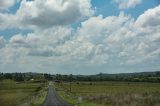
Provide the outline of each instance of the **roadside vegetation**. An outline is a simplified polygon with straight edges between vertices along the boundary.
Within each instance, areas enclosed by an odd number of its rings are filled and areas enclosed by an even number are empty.
[[[39,91],[35,97],[34,96],[35,99],[30,102],[29,105],[30,106],[42,106],[46,98],[48,90],[47,87],[44,87],[43,89]]]
[[[55,83],[55,85],[56,89],[61,97],[68,102],[77,106],[159,106],[160,104],[160,84],[158,83],[151,83],[131,82],[112,82],[107,81],[103,82],[72,82],[71,86],[70,87],[70,83],[60,82],[62,83]]]
[[[26,81],[24,82],[18,82],[11,80],[3,80],[1,81],[0,82],[0,105],[3,106],[40,106],[43,102],[47,93],[46,86],[45,88],[46,84],[43,82]]]

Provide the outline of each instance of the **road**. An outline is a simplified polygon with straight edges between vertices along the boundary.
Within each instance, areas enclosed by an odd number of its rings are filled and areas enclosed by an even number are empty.
[[[58,95],[53,87],[53,84],[51,83],[49,84],[48,93],[46,99],[43,105],[44,106],[73,106],[69,104],[61,99]]]

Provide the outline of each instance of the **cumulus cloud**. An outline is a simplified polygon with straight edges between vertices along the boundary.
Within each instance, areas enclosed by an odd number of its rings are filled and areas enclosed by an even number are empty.
[[[70,61],[85,63],[96,64],[100,63],[101,64],[105,64],[116,58],[116,60],[121,61],[121,64],[137,64],[142,62],[146,60],[151,60],[159,56],[158,52],[159,50],[158,46],[160,37],[158,28],[151,25],[149,29],[142,26],[137,26],[137,22],[141,16],[135,21],[132,17],[125,15],[122,11],[119,16],[111,16],[103,18],[103,16],[92,17],[82,23],[78,29],[74,34],[71,29],[68,32],[68,28],[64,29],[62,27],[47,29],[40,33],[36,32],[35,34],[29,34],[26,39],[31,39],[27,41],[34,39],[38,42],[32,42],[28,43],[32,49],[29,49],[29,56],[35,56],[54,57],[58,59],[62,59],[66,62]],[[14,42],[18,40],[23,41],[23,40],[20,36],[15,40],[13,39]],[[152,10],[157,10],[157,8],[153,8]],[[75,34],[72,36],[70,35]]]
[[[92,9],[90,0],[34,0],[32,1],[22,0],[20,6],[15,15],[1,13],[0,16],[0,22],[4,23],[3,24],[3,26],[1,24],[1,27],[11,27],[26,28],[26,27],[31,28],[48,28],[53,26],[62,25],[66,25],[71,24],[74,22],[82,19],[93,15],[94,11]],[[14,24],[15,23],[17,24]]]
[[[25,40],[24,36],[20,35],[17,35],[13,36],[10,40],[11,43],[18,44],[26,42],[25,41]]]
[[[63,25],[58,25],[54,24],[54,27],[49,25],[48,28],[45,28],[42,30],[37,29],[30,33],[25,35],[18,34],[11,37],[8,42],[2,37],[0,37],[0,63],[11,64],[11,63],[24,65],[34,67],[33,65],[37,66],[37,69],[44,67],[43,65],[53,65],[58,66],[66,64],[72,64],[72,66],[81,65],[85,66],[86,65],[100,65],[113,63],[115,65],[130,65],[142,63],[145,61],[154,61],[160,58],[160,47],[159,49],[160,41],[160,35],[159,10],[160,6],[156,7],[148,10],[138,17],[136,20],[130,16],[122,12],[117,16],[113,16],[103,17],[102,15],[89,17],[89,18],[82,22],[80,27],[75,30],[69,26]],[[31,23],[25,26],[40,26],[37,24],[33,24],[31,20],[35,17],[39,18],[39,14],[44,13],[39,10],[36,10],[37,6],[41,4],[42,5],[40,1],[22,1],[28,5],[33,5],[33,3],[37,3],[33,12],[33,17],[27,19],[27,21]],[[63,13],[63,9],[59,5],[68,5],[63,7],[65,10],[69,4],[64,4],[69,2],[51,1],[59,3],[58,7],[54,7],[57,11],[61,10]],[[24,12],[24,16],[28,15],[27,10]],[[20,10],[24,10],[20,8],[17,14],[22,13]],[[45,26],[40,25],[41,28]],[[88,15],[81,15],[84,16],[90,16]],[[25,20],[21,20],[22,23]]]
[[[121,12],[119,16],[111,16],[103,18],[103,16],[93,17],[90,18],[82,23],[81,26],[76,33],[77,37],[72,41],[68,41],[67,44],[65,44],[64,48],[59,49],[62,50],[67,50],[63,53],[70,53],[68,54],[76,53],[76,49],[80,49],[75,56],[81,57],[81,56],[88,60],[90,62],[95,63],[92,61],[101,62],[103,64],[110,62],[115,59],[122,63],[117,63],[120,64],[136,64],[141,63],[148,60],[153,60],[160,57],[159,56],[158,50],[159,52],[159,43],[160,33],[158,25],[156,27],[151,24],[150,23],[149,27],[137,26],[137,21],[143,22],[140,17],[146,14],[147,10],[145,13],[140,16],[137,20],[135,20],[131,17]],[[156,8],[150,9],[153,11],[158,12],[157,6]],[[150,17],[154,17],[153,13]],[[75,50],[75,51],[69,52],[71,50]],[[80,46],[78,42],[82,43],[81,44]],[[83,48],[83,47],[88,47],[84,49]],[[145,22],[149,21],[151,20],[145,20],[147,21]],[[88,50],[87,52],[84,50]],[[85,46],[82,45],[85,44]]]
[[[160,25],[160,5],[154,8],[155,9],[150,9],[144,12],[144,14],[140,15],[136,22],[137,25],[144,27],[150,26],[154,27],[155,26],[156,27]]]
[[[65,27],[57,27],[55,28],[47,29],[40,32],[28,33],[30,34],[25,35],[21,35],[19,34],[14,36],[10,38],[9,42],[6,42],[4,38],[1,37],[0,40],[0,63],[5,64],[26,64],[35,62],[36,64],[37,58],[41,58],[43,59],[38,59],[40,63],[41,62],[46,61],[47,56],[48,57],[52,58],[53,57],[55,58],[50,60],[50,62],[52,62],[56,59],[56,55],[54,51],[54,47],[55,49],[56,45],[60,45],[64,43],[70,37],[71,33],[71,28]],[[48,61],[49,63],[49,60]]]
[[[114,2],[118,4],[120,9],[134,8],[134,7],[142,2],[142,0],[113,0]]]
[[[15,4],[16,0],[0,0],[0,11],[4,10],[8,10],[7,9]]]
[[[5,47],[5,43],[6,43],[5,39],[1,36],[0,37],[0,49],[4,47]]]
[[[19,18],[11,14],[5,13],[0,13],[0,29],[13,28],[20,28],[20,26],[21,26],[19,22],[17,22],[18,19]]]

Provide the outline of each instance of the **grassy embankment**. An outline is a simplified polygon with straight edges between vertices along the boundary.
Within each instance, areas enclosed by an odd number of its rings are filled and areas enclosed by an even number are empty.
[[[11,80],[3,80],[5,81],[0,81],[0,106],[23,106],[21,105],[26,106],[40,106],[43,102],[45,99],[47,93],[46,84],[43,82],[15,82]]]
[[[159,106],[160,104],[160,84],[158,83],[139,83],[115,82],[91,82],[93,83],[85,82],[78,82],[80,83],[73,82],[71,86],[71,93],[69,92],[70,87],[69,83],[67,83],[55,84],[56,89],[61,97],[68,102],[77,106]],[[79,101],[78,99],[79,97]]]

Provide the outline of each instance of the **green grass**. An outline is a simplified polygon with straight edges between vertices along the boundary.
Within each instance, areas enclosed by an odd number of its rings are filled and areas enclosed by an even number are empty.
[[[76,104],[78,106],[121,106],[126,106],[130,105],[137,106],[143,106],[160,105],[160,84],[158,83],[137,83],[117,82],[92,82],[92,84],[89,82],[79,82],[79,84],[78,85],[75,81],[71,86],[71,93],[69,92],[70,87],[69,83],[67,83],[55,84],[57,90],[62,98],[66,100],[70,103],[72,104]],[[80,103],[78,103],[78,98],[80,97],[82,98],[82,102]]]
[[[39,92],[38,96],[37,94],[35,100],[29,104],[31,105],[29,106],[38,106],[42,105],[43,101],[44,102],[47,95],[47,91],[48,91],[47,87],[46,87],[40,91]]]
[[[0,82],[0,105],[5,106],[17,106],[25,103],[26,105],[32,102],[29,101],[35,102],[38,99],[34,99],[39,93],[43,89],[44,83],[38,83],[24,82],[18,83],[11,80],[5,80]]]

